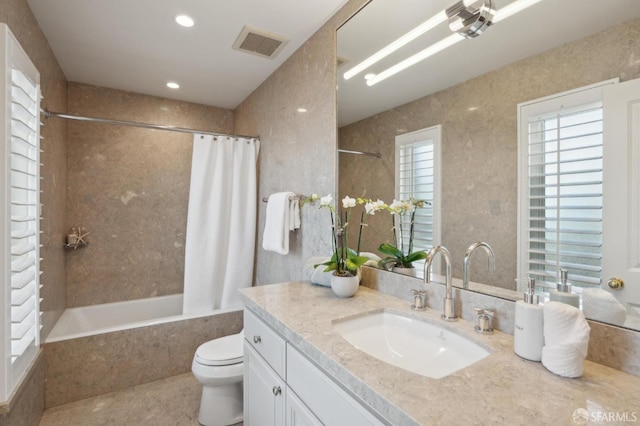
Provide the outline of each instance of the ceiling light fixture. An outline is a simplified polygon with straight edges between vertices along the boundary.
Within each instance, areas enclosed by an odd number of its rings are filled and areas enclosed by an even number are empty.
[[[169,82],[165,85],[169,88],[172,89],[179,89],[180,87],[180,85],[178,83],[174,82]]]
[[[450,29],[466,38],[475,38],[484,32],[492,23],[492,19],[495,12],[492,8],[491,0],[461,0],[445,10],[448,17]]]
[[[527,8],[532,6],[541,1],[542,0],[518,0],[496,11],[492,21],[494,24],[499,22]]]
[[[390,67],[373,77],[366,80],[367,86],[372,86],[409,67],[416,64],[453,45],[464,39],[477,36],[479,33],[474,36],[469,34],[469,31],[476,32],[479,28],[481,32],[489,26],[505,19],[528,8],[542,0],[517,0],[507,6],[497,11],[491,10],[492,17],[489,21],[479,10],[475,15],[477,20],[482,20],[482,24],[474,27],[473,24],[465,31],[466,24],[459,28],[466,34],[461,34],[457,31],[453,34],[441,40],[412,56]],[[465,7],[479,4],[474,0],[461,0],[460,3]]]
[[[385,47],[358,64],[351,68],[343,74],[344,79],[348,80],[402,47],[442,23],[446,22],[448,18],[444,10],[440,12],[397,39]]]
[[[194,25],[194,20],[190,17],[186,15],[182,14],[178,15],[174,18],[176,23],[182,26],[187,28],[195,26]]]
[[[447,37],[419,52],[376,75],[373,77],[366,80],[367,86],[372,86],[385,79],[439,52],[465,39],[460,34],[455,33]]]

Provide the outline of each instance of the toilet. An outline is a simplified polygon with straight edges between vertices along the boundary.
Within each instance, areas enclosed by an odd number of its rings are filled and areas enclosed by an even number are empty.
[[[192,371],[196,379],[203,385],[203,389],[198,420],[200,424],[207,426],[226,426],[238,423],[243,420],[243,375],[244,371],[243,354],[243,344],[244,334],[242,330],[240,333],[215,339],[200,345],[196,351],[192,365]]]

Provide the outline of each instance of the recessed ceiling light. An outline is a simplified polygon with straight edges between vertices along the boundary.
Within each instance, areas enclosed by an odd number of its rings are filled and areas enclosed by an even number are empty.
[[[300,113],[304,113],[307,112],[307,109],[303,108],[299,108],[296,110]]]
[[[176,23],[184,27],[190,27],[194,26],[194,20],[190,17],[186,15],[177,15],[175,18]]]
[[[176,89],[180,88],[180,85],[178,83],[172,82],[168,82],[166,85],[167,87],[172,89]]]

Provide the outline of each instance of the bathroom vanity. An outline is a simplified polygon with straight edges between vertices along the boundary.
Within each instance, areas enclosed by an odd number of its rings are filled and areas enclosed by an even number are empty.
[[[617,413],[627,418],[640,417],[638,398],[640,394],[640,378],[590,361],[585,361],[584,376],[578,379],[567,379],[553,375],[538,362],[524,360],[513,353],[513,336],[502,332],[486,335],[475,333],[473,323],[463,320],[451,323],[441,321],[440,310],[412,311],[408,302],[361,286],[354,298],[338,299],[329,289],[302,281],[255,287],[242,290],[245,300],[245,422],[248,426],[270,424],[304,425],[327,424],[373,425],[466,424],[485,423],[524,424],[534,419],[537,424],[573,424],[574,411],[584,409],[593,417]],[[335,331],[335,325],[344,319],[384,312],[434,324],[450,333],[459,335],[486,349],[490,354],[467,367],[439,379],[430,378],[394,366],[357,349]]]

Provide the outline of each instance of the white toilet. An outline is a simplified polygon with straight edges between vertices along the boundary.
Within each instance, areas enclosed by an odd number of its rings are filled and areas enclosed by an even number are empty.
[[[223,337],[209,341],[199,346],[195,354],[192,365],[192,371],[196,379],[203,384],[203,389],[198,420],[200,424],[207,426],[226,426],[241,422],[243,418],[243,375],[244,371],[243,354],[243,343],[244,335],[243,331],[238,334]]]

